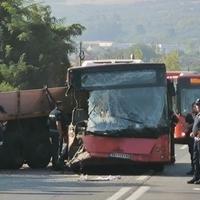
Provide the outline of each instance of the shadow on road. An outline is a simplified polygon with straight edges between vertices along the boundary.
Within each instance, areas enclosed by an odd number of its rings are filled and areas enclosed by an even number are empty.
[[[161,176],[173,176],[178,177],[189,176],[186,174],[189,170],[190,172],[191,167],[190,163],[176,163],[169,165],[165,166],[164,170],[162,172],[158,172],[155,174],[159,174]]]

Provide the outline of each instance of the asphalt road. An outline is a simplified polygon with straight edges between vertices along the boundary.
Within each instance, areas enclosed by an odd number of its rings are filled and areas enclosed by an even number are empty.
[[[186,182],[192,177],[184,175],[190,168],[190,163],[187,145],[176,144],[176,163],[173,165],[166,166],[162,172],[155,172],[151,170],[142,170],[131,175],[124,175],[119,173],[118,175],[91,175],[81,176],[68,171],[63,173],[55,172],[50,169],[40,170],[32,170],[24,166],[24,168],[19,170],[0,171],[0,200],[19,200],[23,199],[30,200],[95,200],[137,200],[135,199],[144,200],[189,200],[195,200],[199,199],[200,193],[200,185],[188,185]]]

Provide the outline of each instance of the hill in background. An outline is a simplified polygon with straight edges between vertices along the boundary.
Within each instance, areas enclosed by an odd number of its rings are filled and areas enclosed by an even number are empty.
[[[87,28],[82,37],[83,40],[101,40],[121,42],[144,43],[166,43],[183,47],[190,47],[199,49],[200,36],[199,38],[200,30],[200,1],[198,0],[136,0],[84,0],[46,0],[45,3],[51,6],[54,15],[60,18],[66,17],[66,24],[75,23],[80,23]],[[118,2],[115,5],[114,2]]]

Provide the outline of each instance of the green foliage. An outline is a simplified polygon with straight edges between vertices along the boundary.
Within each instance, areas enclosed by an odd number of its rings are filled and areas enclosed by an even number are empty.
[[[13,86],[6,82],[1,82],[0,85],[0,92],[2,92],[13,91],[17,89],[13,87]]]
[[[34,67],[30,65],[28,65],[22,60],[21,60],[17,63],[11,63],[8,65],[0,65],[0,71],[1,81],[6,83],[14,88],[25,89],[27,88],[31,88],[32,84],[35,81],[37,81],[36,77],[37,73],[37,68]]]
[[[178,51],[173,51],[167,54],[162,58],[162,62],[165,63],[165,64],[167,68],[167,70],[172,71],[179,71],[181,70],[180,65],[180,60]]]
[[[142,44],[138,44],[130,47],[124,48],[117,47],[119,48],[114,47],[106,48],[102,48],[96,47],[98,48],[93,48],[89,51],[87,53],[87,47],[85,48],[86,54],[86,59],[129,59],[131,58],[131,54],[134,54],[135,59],[141,59],[145,62],[149,62],[158,61],[160,56],[160,54],[157,54],[154,46]]]
[[[2,0],[0,4],[0,60],[4,65],[0,66],[1,81],[4,81],[9,84],[20,89],[39,88],[44,86],[42,85],[55,86],[64,85],[67,69],[70,65],[68,57],[69,54],[75,51],[75,47],[73,39],[82,34],[82,32],[85,28],[79,24],[73,24],[69,26],[65,26],[62,21],[57,19],[51,15],[51,10],[49,6],[43,6],[40,4],[28,2],[24,0]]]
[[[141,49],[137,48],[136,48],[133,53],[134,53],[134,57],[135,59],[139,59],[143,60],[143,53]]]
[[[194,71],[200,72],[200,65],[198,64],[199,65],[194,65],[190,67],[188,67],[189,70]]]

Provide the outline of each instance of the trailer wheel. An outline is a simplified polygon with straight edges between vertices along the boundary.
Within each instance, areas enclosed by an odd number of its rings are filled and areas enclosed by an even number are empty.
[[[8,163],[8,168],[11,169],[18,169],[22,167],[24,162],[23,151],[23,146],[19,143],[15,143],[17,144],[13,144],[13,146],[8,149],[10,157],[10,159]]]
[[[4,145],[0,146],[0,169],[4,169],[6,165],[5,158],[5,151],[3,146]]]
[[[27,164],[28,164],[30,168],[36,169],[39,168],[43,168],[47,167],[48,163],[49,164],[51,157],[50,147],[50,143],[46,143],[48,142],[44,143],[40,143],[35,146],[32,150],[28,156],[27,160]]]
[[[17,169],[21,168],[24,162],[24,158],[23,153],[24,152],[23,143],[21,137],[13,132],[10,135],[9,131],[6,135],[4,142],[4,143],[1,147],[0,163],[1,161],[0,167],[6,169]]]

